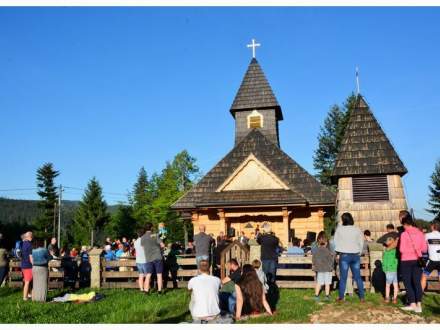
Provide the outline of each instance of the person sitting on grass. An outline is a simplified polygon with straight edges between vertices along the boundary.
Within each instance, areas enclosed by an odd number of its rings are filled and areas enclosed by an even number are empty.
[[[239,281],[241,277],[241,269],[237,260],[234,258],[229,261],[228,265],[229,269],[229,275],[224,277],[222,281],[222,287],[219,294],[220,298],[220,306],[223,312],[227,312],[233,314],[236,302],[235,286]]]
[[[221,283],[219,278],[210,275],[209,270],[210,266],[208,260],[201,260],[199,263],[199,275],[196,276],[190,279],[188,283],[188,288],[191,292],[191,300],[189,306],[190,313],[194,321],[209,321],[214,319],[219,316],[220,312],[219,303],[219,297],[218,293]]]
[[[243,273],[239,282],[235,285],[236,299],[236,308],[235,319],[240,320],[244,316],[248,316],[253,317],[262,315],[262,311],[266,311],[269,315],[273,315],[271,309],[266,299],[263,286],[259,279],[253,266],[249,264],[243,265]]]
[[[319,296],[322,285],[326,286],[325,287],[325,300],[330,301],[330,286],[332,282],[332,279],[334,267],[334,262],[335,254],[331,252],[328,246],[328,242],[327,238],[324,233],[320,234],[317,239],[317,246],[312,256],[312,268],[317,274],[316,278],[315,295],[315,300],[319,302]]]
[[[398,260],[396,255],[397,239],[389,236],[386,242],[386,247],[383,253],[382,264],[383,270],[385,273],[386,280],[385,291],[385,302],[388,303],[390,302],[390,290],[392,284],[393,286],[393,304],[397,304],[397,298],[399,290],[398,278],[397,274],[398,264]]]
[[[261,266],[261,261],[257,259],[256,259],[252,261],[252,265],[256,272],[259,279],[263,286],[264,292],[267,293],[269,288],[267,281],[267,279],[265,273],[262,271]]]
[[[287,250],[287,255],[290,256],[303,256],[305,255],[304,250],[300,247],[301,241],[299,238],[293,238],[292,243],[293,244],[289,246]]]

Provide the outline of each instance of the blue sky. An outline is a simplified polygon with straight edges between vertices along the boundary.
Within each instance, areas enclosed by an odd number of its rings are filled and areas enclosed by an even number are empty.
[[[197,158],[201,168],[205,173],[233,147],[234,125],[229,109],[251,57],[246,45],[253,37],[263,45],[257,51],[257,57],[265,72],[283,109],[284,120],[280,125],[281,147],[292,157],[313,174],[313,153],[317,146],[317,135],[330,106],[343,101],[355,88],[354,69],[360,67],[361,91],[410,172],[404,178],[409,203],[418,216],[428,217],[423,209],[427,206],[429,177],[440,154],[438,127],[440,111],[440,43],[440,8],[0,8],[0,148],[2,155],[0,165],[0,190],[35,187],[35,171],[43,162],[52,161],[61,172],[58,183],[83,188],[92,176],[96,176],[106,192],[122,194],[131,189],[140,166],[145,166],[149,173],[158,171],[182,149],[186,149]],[[15,198],[37,198],[33,191],[0,191],[0,195]],[[67,190],[66,199],[79,199],[81,191]],[[106,194],[110,204],[123,196]]]

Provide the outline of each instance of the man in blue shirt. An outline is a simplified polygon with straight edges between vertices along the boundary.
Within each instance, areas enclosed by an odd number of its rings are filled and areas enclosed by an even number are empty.
[[[304,256],[305,254],[304,250],[301,248],[300,247],[300,239],[296,238],[294,238],[292,244],[293,242],[292,246],[289,246],[287,250],[287,254],[290,256]]]
[[[23,275],[23,279],[24,283],[23,288],[23,300],[26,301],[31,297],[31,293],[30,284],[32,280],[32,265],[31,260],[32,248],[32,244],[33,234],[29,231],[24,234],[23,238],[23,242],[21,256],[22,254],[21,264],[21,268]]]

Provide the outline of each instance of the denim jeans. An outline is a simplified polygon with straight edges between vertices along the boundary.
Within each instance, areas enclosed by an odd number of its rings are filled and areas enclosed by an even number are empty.
[[[341,253],[339,261],[340,272],[339,293],[339,298],[342,299],[344,298],[349,268],[350,268],[352,273],[353,277],[357,284],[359,297],[363,299],[365,295],[364,292],[364,287],[360,272],[360,255],[352,253]]]
[[[219,295],[220,304],[220,308],[223,312],[227,312],[231,314],[235,314],[236,296],[235,290],[233,293],[225,292],[220,292]]]
[[[418,264],[417,260],[411,260],[407,261],[401,261],[400,266],[400,270],[403,281],[406,291],[407,301],[409,304],[414,303],[421,302],[422,300],[423,293],[421,285],[422,268]]]
[[[277,261],[275,260],[262,260],[262,269],[266,276],[269,283],[274,283],[276,279]]]

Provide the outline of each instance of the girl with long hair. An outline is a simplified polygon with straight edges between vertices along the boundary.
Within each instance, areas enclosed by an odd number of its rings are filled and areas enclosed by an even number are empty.
[[[271,309],[266,299],[263,286],[255,270],[251,264],[245,264],[242,269],[242,276],[239,282],[235,285],[236,299],[236,320],[238,320],[244,315],[255,316],[260,314],[265,310],[269,315],[273,315]]]

